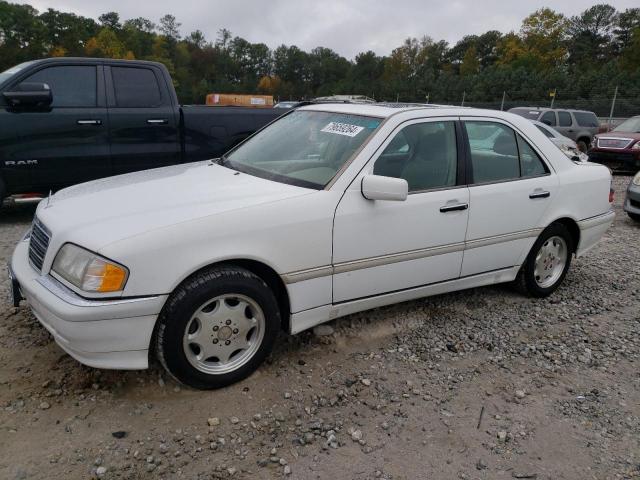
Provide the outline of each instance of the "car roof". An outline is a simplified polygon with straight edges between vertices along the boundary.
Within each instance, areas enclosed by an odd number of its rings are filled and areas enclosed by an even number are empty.
[[[541,111],[561,111],[578,112],[591,113],[596,114],[594,112],[585,110],[570,108],[554,108],[534,106],[517,106],[519,107],[514,107],[509,110],[524,109]]]
[[[474,109],[463,107],[455,107],[442,105],[411,103],[340,103],[322,102],[301,107],[297,110],[319,111],[386,118],[398,113],[410,111],[431,112],[454,109],[459,111],[459,115]]]

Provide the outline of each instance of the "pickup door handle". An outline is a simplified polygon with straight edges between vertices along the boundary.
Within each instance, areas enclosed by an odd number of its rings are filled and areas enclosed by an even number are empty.
[[[468,209],[468,203],[461,203],[459,204],[446,205],[441,207],[440,208],[440,212],[445,213],[453,211],[457,211],[464,210]]]
[[[546,198],[550,197],[550,192],[548,191],[536,191],[532,193],[529,196],[530,199]]]
[[[77,120],[77,124],[80,125],[102,125],[102,120],[96,119],[88,119],[86,120]]]
[[[165,119],[147,119],[147,124],[160,125],[167,124],[169,120]]]

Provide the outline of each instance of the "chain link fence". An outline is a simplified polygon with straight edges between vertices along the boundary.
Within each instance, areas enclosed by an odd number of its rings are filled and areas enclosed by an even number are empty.
[[[608,119],[610,115],[614,118],[626,118],[640,114],[640,88],[636,91],[627,92],[617,91],[612,91],[610,96],[599,96],[581,97],[575,92],[557,90],[555,98],[551,95],[547,98],[523,99],[519,95],[516,100],[508,92],[504,92],[504,97],[491,101],[476,101],[465,93],[458,104],[471,107],[502,110],[508,110],[515,107],[550,107],[564,109],[575,109],[593,111],[600,119]],[[439,103],[433,99],[433,103]]]

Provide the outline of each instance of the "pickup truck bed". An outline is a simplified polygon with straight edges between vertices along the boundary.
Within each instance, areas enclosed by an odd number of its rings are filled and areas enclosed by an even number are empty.
[[[82,58],[52,58],[24,63],[0,74],[0,200],[9,195],[28,193],[44,194],[74,184],[98,178],[135,171],[218,157],[256,131],[282,114],[284,110],[243,107],[180,106],[168,71],[162,64],[153,62]]]

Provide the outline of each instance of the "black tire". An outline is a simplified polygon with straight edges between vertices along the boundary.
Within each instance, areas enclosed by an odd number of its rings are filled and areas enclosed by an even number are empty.
[[[196,389],[214,389],[224,387],[244,379],[256,370],[271,351],[281,325],[281,317],[277,301],[272,291],[263,280],[248,270],[230,265],[213,267],[196,274],[183,282],[170,296],[159,317],[155,338],[155,348],[157,357],[166,370],[178,381]],[[264,318],[264,333],[257,349],[250,359],[233,371],[216,374],[206,373],[194,367],[187,358],[183,344],[185,331],[197,309],[210,300],[223,294],[236,294],[245,296],[255,302],[262,310]]]
[[[635,213],[627,212],[628,216],[633,220],[636,222],[640,222],[640,215]]]
[[[578,150],[581,152],[586,153],[588,150],[589,145],[588,142],[582,139],[581,139],[576,142],[577,144]]]
[[[514,283],[517,289],[522,293],[533,297],[542,298],[550,295],[560,286],[566,275],[569,269],[574,249],[574,242],[567,228],[563,225],[559,223],[554,223],[545,229],[540,235],[534,244],[519,272]],[[539,285],[535,275],[535,268],[536,258],[541,248],[551,237],[560,237],[564,240],[567,251],[564,267],[560,276],[551,285],[544,287]]]

